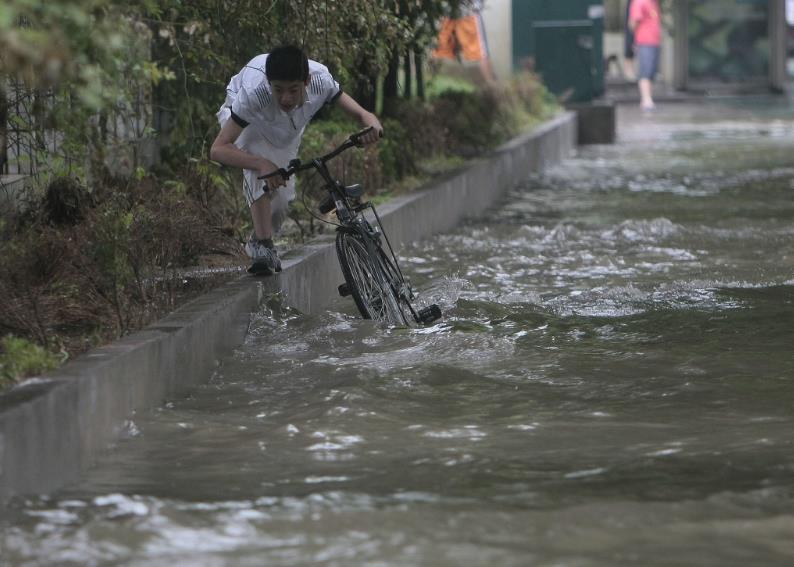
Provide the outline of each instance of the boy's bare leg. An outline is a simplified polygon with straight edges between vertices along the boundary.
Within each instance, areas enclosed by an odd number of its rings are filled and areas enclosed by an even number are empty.
[[[250,208],[255,232],[257,239],[262,240],[272,238],[272,226],[271,203],[271,196],[265,195],[254,201]]]

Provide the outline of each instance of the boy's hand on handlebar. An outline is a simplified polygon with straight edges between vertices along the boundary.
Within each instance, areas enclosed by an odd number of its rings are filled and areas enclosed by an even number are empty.
[[[268,190],[273,190],[286,185],[286,181],[282,175],[274,175],[263,180]],[[280,170],[278,167],[267,159],[262,158],[262,162],[258,170],[258,175],[259,177],[271,174]]]
[[[383,135],[383,127],[377,118],[374,114],[370,114],[363,122],[363,125],[371,129],[359,138],[360,142],[364,145],[372,144],[378,141]]]

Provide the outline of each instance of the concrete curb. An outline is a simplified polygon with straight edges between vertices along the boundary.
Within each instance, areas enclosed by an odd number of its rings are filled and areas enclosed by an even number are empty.
[[[342,277],[331,240],[303,247],[297,256],[284,261],[284,269],[278,277],[262,279],[243,277],[203,296],[143,330],[111,344],[96,349],[35,380],[29,381],[0,396],[0,504],[12,496],[50,492],[78,479],[82,471],[92,463],[98,453],[120,437],[132,411],[159,404],[164,399],[208,378],[219,361],[244,341],[250,318],[266,294],[280,291],[288,304],[306,313],[318,312],[335,296]],[[568,156],[576,144],[576,116],[568,112],[528,134],[508,142],[493,153],[418,192],[391,201],[378,211],[394,247],[450,229],[464,218],[487,208],[517,181]]]

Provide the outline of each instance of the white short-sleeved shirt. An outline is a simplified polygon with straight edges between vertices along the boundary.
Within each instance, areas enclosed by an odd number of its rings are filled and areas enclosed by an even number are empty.
[[[290,147],[299,140],[306,126],[314,115],[326,104],[333,102],[343,91],[325,66],[313,60],[309,60],[309,82],[305,90],[304,103],[287,113],[278,106],[265,72],[265,66],[268,55],[264,54],[254,58],[236,75],[231,79],[227,87],[227,96],[223,107],[229,107],[230,111],[224,118],[234,115],[235,119],[239,124],[251,129],[277,149]]]
[[[237,147],[250,153],[264,157],[279,167],[286,167],[291,159],[296,158],[303,132],[310,119],[326,104],[332,103],[343,91],[325,66],[309,59],[309,82],[305,91],[303,104],[287,113],[279,107],[265,73],[266,54],[262,54],[249,61],[240,72],[231,78],[226,90],[226,98],[217,115],[221,128],[231,117],[245,129],[234,143]],[[264,182],[257,179],[257,172],[244,169],[244,193],[249,205],[264,194]],[[287,188],[278,192],[282,207],[286,207],[286,202],[294,198],[294,177],[287,182]]]

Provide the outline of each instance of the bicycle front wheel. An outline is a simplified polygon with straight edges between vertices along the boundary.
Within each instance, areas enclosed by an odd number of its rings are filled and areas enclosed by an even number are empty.
[[[385,254],[378,244],[364,241],[365,235],[343,229],[337,233],[336,246],[339,262],[346,282],[362,317],[369,318],[396,325],[408,325],[408,319],[401,305],[398,282],[392,281],[393,277],[384,264]]]

